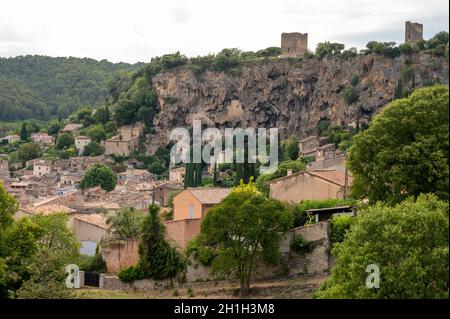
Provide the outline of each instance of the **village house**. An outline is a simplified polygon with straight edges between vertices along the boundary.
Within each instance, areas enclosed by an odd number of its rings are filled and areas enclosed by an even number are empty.
[[[74,220],[76,216],[77,211],[68,207],[64,205],[56,204],[42,204],[44,205],[22,207],[18,210],[14,216],[14,218],[18,219],[22,217],[30,217],[39,214],[41,214],[45,216],[53,214],[61,213],[67,215],[67,226],[72,229],[74,224]]]
[[[200,227],[202,219],[209,210],[218,204],[230,193],[231,189],[223,188],[188,188],[183,191],[174,197],[173,202],[173,220],[165,222],[168,238],[174,242],[179,247],[184,248],[188,241],[200,233]]]
[[[148,182],[153,180],[156,178],[155,175],[146,170],[140,169],[135,169],[132,165],[128,165],[128,166],[125,172],[122,172],[117,174],[118,180],[118,182],[122,184],[129,183],[137,183]]]
[[[85,147],[87,145],[91,142],[91,139],[88,137],[82,135],[78,135],[80,136],[75,137],[75,146],[77,150],[79,155],[82,155]]]
[[[65,188],[69,187],[75,189],[79,189],[81,183],[82,177],[81,175],[71,174],[67,172],[63,174],[62,174],[60,178],[59,188]]]
[[[315,171],[303,171],[295,173],[288,172],[288,175],[268,182],[270,189],[270,197],[281,201],[297,203],[303,200],[344,199],[347,191],[352,183],[352,177],[347,175],[347,183],[346,180],[346,174],[342,172],[334,170],[317,170]]]
[[[209,209],[216,205],[232,191],[228,188],[187,188],[179,194],[174,197],[173,200],[174,220],[185,219],[203,218]]]
[[[19,182],[14,182],[6,184],[5,185],[6,188],[9,193],[20,203],[25,202],[27,197],[26,192],[30,185],[30,183],[21,181]]]
[[[35,143],[40,144],[43,146],[49,146],[53,144],[54,140],[54,138],[46,133],[38,132],[40,133],[32,133],[30,139]]]
[[[74,132],[82,129],[83,128],[83,124],[69,123],[67,124],[66,124],[62,131],[63,132]]]
[[[4,141],[6,140],[8,144],[14,143],[20,141],[20,136],[18,135],[8,135],[4,137],[0,139],[0,140]]]
[[[104,142],[105,155],[109,155],[114,154],[124,156],[130,156],[134,150],[138,148],[139,142],[139,138],[142,134],[143,130],[143,126],[142,123],[135,123],[137,124],[126,126],[122,126],[119,130],[119,134],[109,139]]]
[[[37,159],[33,161],[33,176],[37,177],[41,177],[50,173],[52,170],[53,163],[49,160]]]
[[[319,148],[324,145],[328,144],[328,138],[326,137],[311,136],[300,141],[299,144],[299,150],[301,155],[306,157],[307,156],[315,156],[318,149]]]
[[[70,167],[70,159],[58,159],[53,162],[53,170],[60,173],[63,172],[67,171]]]
[[[332,154],[326,154],[322,158],[321,154],[318,154],[315,161],[310,163],[309,166],[309,170],[313,171],[318,170],[335,170],[344,173],[346,169],[345,164],[346,157],[345,154],[338,154],[336,152],[334,156],[329,156]]]
[[[185,173],[186,169],[185,166],[180,167],[169,169],[169,181],[177,182],[180,183],[184,183]]]
[[[155,187],[153,191],[154,192],[154,196],[155,202],[157,202],[160,206],[167,207],[169,204],[170,196],[173,194],[180,192],[184,188],[183,184],[175,182],[166,182]]]
[[[91,256],[94,256],[96,251],[97,245],[101,242],[102,238],[106,235],[108,227],[106,221],[105,215],[101,214],[77,214],[74,219],[74,223],[73,227],[76,238],[82,245],[80,249],[80,254]]]

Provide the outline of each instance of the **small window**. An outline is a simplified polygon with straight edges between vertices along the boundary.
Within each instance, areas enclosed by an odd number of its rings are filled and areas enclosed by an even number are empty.
[[[195,206],[191,205],[189,207],[189,218],[192,219],[194,218],[194,207]]]

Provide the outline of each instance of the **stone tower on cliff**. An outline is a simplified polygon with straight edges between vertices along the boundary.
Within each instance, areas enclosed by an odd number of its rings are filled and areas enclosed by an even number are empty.
[[[300,56],[304,55],[307,51],[308,47],[308,33],[301,34],[303,33],[294,32],[292,33],[282,33],[281,38],[281,57],[293,57]]]
[[[421,40],[423,40],[423,24],[416,23],[408,21],[405,24],[405,43],[415,43]]]

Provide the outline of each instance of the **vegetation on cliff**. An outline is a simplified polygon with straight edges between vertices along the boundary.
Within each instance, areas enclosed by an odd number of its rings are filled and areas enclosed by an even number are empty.
[[[56,58],[44,56],[32,56],[28,55],[11,58],[0,58],[0,121],[20,120],[33,118],[47,120],[60,116],[66,117],[83,105],[99,106],[104,103],[107,92],[107,84],[114,79],[114,74],[120,70],[135,71],[142,67],[144,63],[138,63],[133,65],[124,63],[112,63],[105,60],[99,61],[86,58]]]

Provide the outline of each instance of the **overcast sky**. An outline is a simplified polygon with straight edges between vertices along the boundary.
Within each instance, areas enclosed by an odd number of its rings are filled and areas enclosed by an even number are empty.
[[[166,0],[162,1],[138,0],[118,1],[114,0],[0,0],[0,56],[5,57],[29,54],[86,57],[109,60],[115,62],[148,62],[151,57],[177,51],[192,56],[215,53],[226,47],[235,47],[245,50],[256,50],[272,46],[280,46],[280,36],[282,32],[307,32],[309,36],[309,48],[313,50],[318,42],[331,41],[345,43],[347,48],[353,46],[361,48],[370,40],[403,42],[404,34],[404,22],[408,20],[424,23],[424,35],[426,39],[442,30],[448,31],[449,9],[447,0],[296,0]]]

